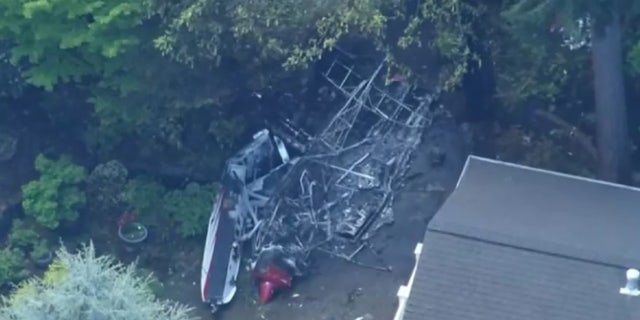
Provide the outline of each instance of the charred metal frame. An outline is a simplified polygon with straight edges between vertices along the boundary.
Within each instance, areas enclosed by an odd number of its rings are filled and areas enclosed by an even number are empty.
[[[434,95],[410,96],[413,88],[407,82],[397,81],[391,84],[393,94],[379,88],[379,84],[388,85],[382,74],[387,61],[381,62],[369,78],[362,78],[350,67],[335,60],[323,75],[334,88],[345,96],[346,101],[324,129],[306,145],[304,155],[297,159],[281,181],[277,192],[273,193],[265,204],[255,208],[260,226],[255,232],[243,237],[252,239],[252,254],[251,259],[254,264],[266,257],[280,256],[298,274],[303,273],[310,253],[317,249],[353,262],[358,252],[367,246],[365,242],[380,226],[393,221],[392,205],[394,193],[394,184],[405,173],[410,156],[417,146],[425,127],[431,124],[433,115],[432,106]],[[405,102],[411,98],[417,103],[413,105]]]
[[[412,85],[403,80],[390,81],[383,75],[387,60],[383,60],[368,78],[360,77],[354,69],[335,60],[324,74],[325,79],[347,100],[317,135],[312,136],[286,122],[276,133],[264,130],[256,134],[253,141],[228,161],[223,179],[224,193],[220,194],[211,219],[203,263],[203,301],[208,293],[207,289],[213,283],[211,271],[214,247],[222,248],[216,243],[220,226],[217,219],[227,214],[233,222],[235,232],[232,252],[224,278],[215,281],[225,281],[224,294],[219,294],[219,301],[209,301],[213,305],[227,303],[235,292],[235,277],[238,270],[241,242],[249,245],[248,257],[250,265],[254,270],[277,260],[286,265],[288,271],[296,275],[304,274],[311,253],[316,250],[362,265],[354,259],[363,250],[370,247],[369,240],[381,226],[393,222],[392,202],[397,185],[406,172],[411,155],[420,142],[423,131],[443,109],[432,107],[438,92],[417,96]],[[295,149],[301,156],[291,157],[289,148]],[[216,253],[227,258],[228,253]],[[388,269],[378,265],[369,267]]]

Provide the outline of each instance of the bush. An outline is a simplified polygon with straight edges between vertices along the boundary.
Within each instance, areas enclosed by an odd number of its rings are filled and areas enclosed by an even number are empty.
[[[40,178],[23,186],[23,200],[22,204],[26,214],[33,216],[38,223],[48,228],[53,229],[57,228],[62,221],[75,221],[78,216],[78,210],[85,204],[86,200],[84,192],[78,186],[86,180],[86,172],[84,168],[72,163],[68,157],[62,157],[57,160],[50,160],[41,154],[36,157],[35,166],[40,175]]]
[[[155,274],[151,270],[140,268],[138,268],[136,274],[139,278],[148,279],[147,285],[150,291],[157,297],[164,293],[164,285]]]
[[[30,254],[31,259],[35,261],[46,259],[50,253],[51,249],[49,243],[45,240],[44,239],[39,241],[34,244],[33,249]]]
[[[116,160],[112,160],[102,164],[97,165],[93,170],[86,181],[87,187],[87,196],[89,209],[91,212],[104,213],[108,215],[115,214],[125,202],[125,186],[127,181],[128,171],[124,165]]]
[[[49,268],[42,279],[34,278],[27,280],[10,296],[2,299],[0,306],[0,319],[38,320],[42,319],[55,320],[82,319],[137,320],[161,319],[166,320],[183,320],[196,319],[189,314],[189,308],[183,305],[157,299],[150,289],[149,278],[137,277],[135,265],[124,265],[107,256],[96,256],[94,246],[90,243],[75,254],[71,254],[64,247],[57,252],[57,258]]]
[[[26,278],[27,272],[24,268],[24,262],[25,258],[23,253],[19,249],[8,247],[6,247],[0,250],[0,286],[10,285],[15,283]],[[4,317],[0,317],[2,319],[9,319]]]
[[[172,190],[168,191],[163,185],[148,177],[140,177],[130,180],[127,184],[127,200],[133,211],[135,211],[145,223],[158,226],[172,226],[172,230],[182,237],[186,238],[205,234],[207,227],[207,223],[211,210],[217,188],[215,184],[202,185],[194,182],[189,184],[183,189]],[[163,232],[170,232],[164,228]]]
[[[38,241],[40,237],[36,231],[25,223],[23,220],[17,219],[13,221],[11,230],[9,234],[9,241],[10,245],[23,249],[27,249],[28,248]]]
[[[150,219],[152,220],[159,217],[162,214],[163,208],[162,204],[163,198],[166,192],[166,188],[151,177],[143,176],[129,180],[126,186],[126,199],[128,203],[132,208],[141,218],[146,220]]]
[[[189,184],[182,190],[174,190],[167,193],[164,197],[164,206],[171,220],[175,223],[177,233],[183,237],[190,237],[204,234],[206,232],[213,202],[215,198],[216,186],[212,184],[202,185],[194,182]]]

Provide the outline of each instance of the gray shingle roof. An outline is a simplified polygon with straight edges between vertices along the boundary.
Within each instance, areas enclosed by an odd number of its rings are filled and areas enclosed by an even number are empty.
[[[640,191],[632,189],[493,161],[470,156],[458,186],[430,223],[423,244],[423,250],[406,311],[405,320],[428,319],[440,320],[459,319],[471,320],[532,319],[537,320],[606,319],[625,320],[640,318],[640,297],[636,298],[620,295],[618,289],[625,284],[625,270],[629,267],[640,267],[640,212]]]
[[[437,232],[430,232],[425,239],[420,267],[415,279],[404,320],[557,320],[616,320],[637,319],[640,314],[640,299],[621,295],[617,292],[624,283],[625,269],[596,264],[507,246],[493,244]]]

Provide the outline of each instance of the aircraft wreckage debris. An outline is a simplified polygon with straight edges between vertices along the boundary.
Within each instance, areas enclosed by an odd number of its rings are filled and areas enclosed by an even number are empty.
[[[345,96],[346,101],[320,133],[313,137],[286,121],[275,129],[259,131],[250,143],[227,161],[222,183],[209,223],[202,268],[201,291],[203,301],[215,308],[231,301],[236,291],[236,279],[240,270],[241,257],[245,256],[254,275],[261,282],[260,301],[267,302],[275,290],[291,286],[291,277],[303,275],[309,266],[309,256],[315,249],[359,265],[384,270],[391,270],[387,265],[366,265],[356,260],[356,256],[365,249],[375,252],[368,241],[382,226],[393,222],[392,202],[394,194],[407,170],[411,154],[419,144],[424,129],[432,123],[434,117],[448,114],[441,108],[434,108],[433,103],[438,91],[418,96],[414,87],[401,79],[388,86],[382,74],[386,61],[381,62],[369,78],[362,78],[350,67],[336,60],[323,75],[336,90]],[[380,90],[386,86],[388,91]]]

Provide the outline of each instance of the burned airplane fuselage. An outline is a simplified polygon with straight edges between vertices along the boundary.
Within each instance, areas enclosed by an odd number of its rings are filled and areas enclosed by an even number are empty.
[[[209,222],[202,265],[201,284],[201,295],[203,301],[214,306],[225,304],[231,301],[237,289],[236,280],[240,269],[241,259],[242,242],[250,237],[258,229],[261,224],[257,216],[257,208],[265,204],[274,190],[268,186],[276,186],[273,180],[278,180],[278,173],[285,172],[290,161],[288,153],[280,139],[271,135],[266,129],[256,134],[253,141],[234,156],[227,161],[221,184]]]

